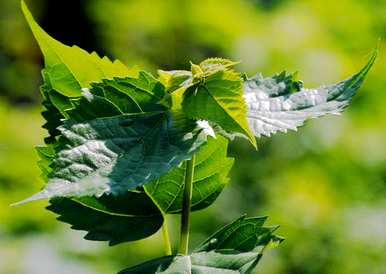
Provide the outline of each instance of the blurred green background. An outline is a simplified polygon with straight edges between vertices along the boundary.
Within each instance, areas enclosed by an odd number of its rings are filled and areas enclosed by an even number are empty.
[[[231,145],[230,153],[238,159],[232,171],[232,182],[212,207],[193,215],[192,247],[221,226],[245,212],[251,215],[270,215],[270,224],[281,224],[280,234],[288,239],[278,248],[265,256],[256,272],[262,274],[386,274],[386,68],[383,42],[380,55],[375,66],[344,116],[324,118],[310,121],[298,131],[259,139],[259,151],[253,151],[245,141],[238,140]],[[150,1],[146,0],[107,0],[71,1],[28,0],[28,4],[43,27],[54,37],[67,44],[76,44],[89,51],[97,50],[100,54],[120,59],[129,66],[135,65],[153,72],[158,68],[169,69],[188,68],[190,60],[197,62],[205,58],[218,56],[242,61],[237,69],[253,74],[257,72],[269,75],[282,70],[297,71],[307,87],[338,81],[357,71],[366,61],[379,38],[386,36],[386,0],[380,0],[179,0]],[[125,267],[162,254],[162,239],[158,234],[146,240],[109,247],[104,243],[82,240],[83,232],[70,230],[69,225],[57,222],[54,215],[44,209],[48,202],[37,202],[11,209],[8,204],[22,199],[35,192],[42,186],[33,145],[42,144],[45,133],[41,128],[42,120],[38,87],[41,83],[42,56],[21,15],[18,0],[1,0],[0,5],[0,274],[97,274],[113,273]],[[170,218],[171,225],[178,234],[177,218]]]

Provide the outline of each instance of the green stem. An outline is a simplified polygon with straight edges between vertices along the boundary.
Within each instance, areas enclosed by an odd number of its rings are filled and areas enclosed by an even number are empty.
[[[183,198],[182,210],[181,219],[180,242],[179,249],[179,253],[183,255],[187,255],[188,253],[189,236],[190,222],[190,212],[192,195],[193,179],[194,172],[195,156],[190,159],[192,160],[187,161],[186,168],[185,180],[185,184]]]
[[[168,255],[172,255],[172,251],[169,234],[167,220],[166,215],[164,215],[164,222],[162,226],[162,231],[164,244],[165,254]]]

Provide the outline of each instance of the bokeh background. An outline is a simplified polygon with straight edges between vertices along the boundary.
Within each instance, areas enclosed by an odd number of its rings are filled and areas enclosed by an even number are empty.
[[[386,274],[386,68],[383,41],[380,54],[375,66],[347,112],[341,117],[329,117],[310,121],[298,131],[259,139],[259,150],[254,152],[246,142],[239,140],[232,144],[230,151],[238,160],[234,166],[230,185],[212,207],[193,215],[192,242],[193,246],[224,224],[244,213],[251,215],[269,215],[271,224],[281,224],[280,234],[288,238],[281,246],[265,256],[256,272],[262,274]],[[269,75],[285,69],[291,72],[297,71],[307,87],[338,81],[357,71],[367,60],[378,39],[386,36],[386,0],[164,0],[160,1],[140,0],[106,0],[70,1],[28,0],[28,4],[43,28],[60,41],[121,60],[129,66],[135,65],[153,72],[158,68],[169,69],[187,69],[190,61],[198,62],[207,57],[219,56],[242,61],[237,69],[253,74],[257,72]],[[42,186],[33,146],[42,143],[45,132],[40,128],[43,123],[38,88],[41,83],[42,56],[21,14],[18,0],[0,0],[0,274],[97,274],[113,273],[125,267],[162,254],[162,240],[158,234],[146,240],[109,247],[105,243],[91,242],[81,239],[85,233],[71,230],[68,225],[56,221],[53,214],[45,210],[46,202],[38,202],[11,209],[8,205],[35,192]],[[171,225],[177,234],[177,218],[170,218]]]

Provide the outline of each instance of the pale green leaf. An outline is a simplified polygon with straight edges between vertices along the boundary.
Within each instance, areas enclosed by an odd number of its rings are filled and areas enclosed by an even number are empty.
[[[292,79],[292,77],[284,74],[276,75],[272,77],[264,78],[259,74],[254,77],[246,80],[244,84],[244,96],[248,110],[247,118],[250,126],[255,136],[259,136],[263,135],[268,136],[277,132],[287,132],[288,129],[295,130],[304,123],[305,120],[322,116],[328,114],[340,114],[349,104],[356,91],[360,87],[368,72],[372,66],[375,60],[377,52],[375,52],[365,67],[360,72],[345,80],[333,85],[324,86],[314,89],[303,89],[301,83]],[[295,90],[299,92],[291,93]]]

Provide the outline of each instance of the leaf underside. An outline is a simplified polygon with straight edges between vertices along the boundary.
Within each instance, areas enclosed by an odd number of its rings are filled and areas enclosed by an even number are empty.
[[[376,50],[373,55],[365,66],[360,72],[345,80],[333,85],[324,86],[314,89],[306,89],[301,87],[298,82],[293,79],[291,75],[286,75],[285,72],[272,77],[264,78],[259,74],[244,81],[244,97],[247,107],[247,117],[249,125],[255,136],[259,136],[263,135],[268,136],[277,132],[287,132],[287,130],[295,130],[304,123],[305,120],[318,117],[329,114],[338,114],[344,110],[349,104],[356,91],[361,85],[375,60],[377,53]],[[294,89],[298,89],[298,92],[293,93]]]

